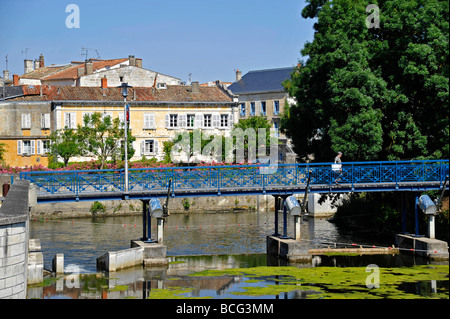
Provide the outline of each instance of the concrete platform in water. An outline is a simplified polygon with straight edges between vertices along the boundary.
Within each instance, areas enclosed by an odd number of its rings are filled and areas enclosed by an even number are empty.
[[[112,252],[108,252],[97,258],[97,270],[102,271],[114,272],[118,270],[140,265],[145,267],[162,266],[168,266],[168,260],[166,257],[167,247],[161,243],[153,242],[146,242],[139,240],[131,240],[131,248]]]

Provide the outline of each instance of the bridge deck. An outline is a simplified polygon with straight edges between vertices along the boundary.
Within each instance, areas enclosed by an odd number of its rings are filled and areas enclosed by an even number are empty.
[[[449,160],[432,160],[428,161],[364,162],[344,163],[340,172],[333,171],[330,163],[267,165],[246,165],[195,167],[183,167],[130,169],[128,194],[124,194],[124,170],[60,171],[27,172],[21,173],[21,178],[28,180],[37,187],[38,202],[132,199],[143,199],[166,196],[171,179],[170,192],[172,196],[188,197],[269,194],[273,195],[282,194],[304,193],[308,186],[308,192],[317,193],[377,192],[384,191],[423,191],[440,189],[448,175],[449,167]]]

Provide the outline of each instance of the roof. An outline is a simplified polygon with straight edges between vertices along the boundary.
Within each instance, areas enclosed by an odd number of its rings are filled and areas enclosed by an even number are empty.
[[[65,69],[61,70],[61,71],[45,77],[42,80],[49,81],[66,79],[70,79],[74,80],[78,78],[78,73],[77,68],[85,68],[85,63],[82,64],[72,65],[72,67]],[[124,62],[129,59],[116,59],[112,60],[93,61],[92,63],[94,72],[100,69],[105,68],[109,66],[113,66]]]
[[[20,77],[20,78],[29,79],[41,79],[45,77],[56,73],[69,68],[73,67],[75,65],[69,64],[65,65],[52,65],[39,68],[32,71],[21,76]]]
[[[121,93],[121,88],[115,87],[102,88],[100,87],[88,87],[45,85],[32,85],[28,86],[23,86],[23,96],[8,99],[8,101],[70,101],[110,101],[123,102],[123,97]],[[134,87],[128,89],[128,101],[135,101],[182,102],[220,102],[229,103],[233,101],[226,93],[219,88],[215,87],[200,87],[198,93],[192,93],[192,86],[176,85],[167,85],[167,89],[158,89],[151,87]]]
[[[281,83],[286,80],[290,78],[291,73],[294,71],[294,67],[289,67],[285,68],[269,69],[262,70],[258,70],[250,71],[246,74],[238,81],[232,84],[227,88],[234,94],[238,94],[259,93],[268,92],[285,91]]]
[[[30,79],[38,79],[48,81],[67,79],[74,80],[78,78],[78,73],[77,69],[86,67],[84,63],[75,62],[65,65],[52,65],[44,67],[39,68],[32,71],[21,76],[21,78]],[[129,59],[123,58],[124,59],[100,60],[92,60],[93,68],[94,72],[101,69],[105,68],[109,66],[113,66],[124,62]]]

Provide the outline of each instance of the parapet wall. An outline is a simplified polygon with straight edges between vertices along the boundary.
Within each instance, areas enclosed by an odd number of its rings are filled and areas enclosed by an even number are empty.
[[[25,299],[27,294],[27,274],[28,252],[28,241],[29,207],[28,199],[29,189],[29,181],[17,180],[12,186],[0,209],[0,299]]]

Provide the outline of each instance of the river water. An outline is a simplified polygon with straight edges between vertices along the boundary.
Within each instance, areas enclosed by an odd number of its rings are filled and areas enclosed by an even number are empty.
[[[144,269],[138,267],[115,273],[113,279],[96,271],[96,258],[109,251],[115,251],[129,248],[131,240],[142,238],[142,216],[81,218],[58,220],[32,219],[30,223],[30,238],[40,238],[44,260],[44,269],[51,269],[52,260],[57,253],[63,253],[66,273],[81,273],[77,280],[63,278],[53,281],[44,287],[28,288],[28,298],[77,298],[93,299],[108,298],[115,299],[148,297],[152,293],[171,290],[176,282],[176,287],[190,288],[181,295],[187,297],[238,298],[233,292],[239,291],[249,278],[224,276],[205,279],[193,279],[187,276],[196,271],[211,269],[230,269],[244,267],[272,266],[280,261],[272,261],[266,257],[266,236],[274,234],[274,212],[258,212],[173,214],[166,219],[164,230],[164,243],[167,247],[167,255],[171,263],[167,269]],[[339,229],[339,227],[325,219],[309,218],[302,220],[301,237],[313,247],[362,245],[393,246],[392,238],[382,239],[371,234]],[[381,267],[400,266],[427,262],[405,257],[387,255],[349,258],[339,258],[331,257],[312,260],[315,265],[346,266],[364,266],[375,263]],[[298,291],[275,295],[269,297],[302,298]],[[293,237],[293,218],[287,216],[287,237]],[[279,233],[283,234],[283,214],[278,214]],[[448,299],[448,282],[438,282],[439,289],[446,289]],[[156,221],[152,219],[152,238],[156,236]],[[93,286],[88,289],[81,289],[87,286]]]

